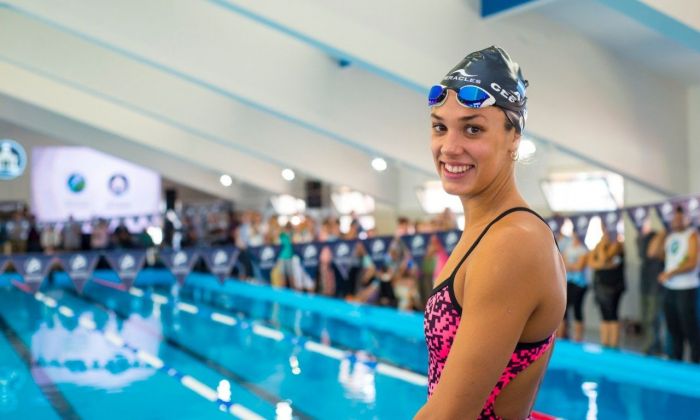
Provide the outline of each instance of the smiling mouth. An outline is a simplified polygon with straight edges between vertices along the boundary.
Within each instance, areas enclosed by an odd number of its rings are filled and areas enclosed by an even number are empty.
[[[469,173],[474,169],[475,169],[475,165],[469,164],[452,164],[444,162],[440,162],[442,172],[445,177],[454,179],[462,177]]]

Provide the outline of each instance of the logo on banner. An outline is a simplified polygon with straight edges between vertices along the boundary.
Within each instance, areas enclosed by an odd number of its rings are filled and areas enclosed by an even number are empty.
[[[305,249],[303,254],[303,258],[306,259],[314,259],[317,257],[318,253],[317,249],[315,245],[308,245]]]
[[[669,219],[669,217],[673,210],[673,206],[671,203],[667,202],[663,204],[661,208],[663,218],[665,219]]]
[[[372,246],[371,251],[374,254],[382,253],[385,251],[386,247],[383,240],[378,239],[373,242]]]
[[[687,207],[690,214],[691,212],[691,214],[696,212],[700,206],[700,204],[697,198],[691,198],[688,202]]]
[[[425,240],[421,235],[417,235],[412,239],[411,243],[411,247],[415,250],[421,248],[425,245]]]
[[[609,230],[617,229],[616,228],[616,224],[618,220],[618,216],[616,212],[610,212],[606,214],[605,219],[606,226],[607,226]]]
[[[108,188],[114,195],[119,196],[124,194],[128,189],[129,185],[128,180],[125,175],[121,174],[115,174],[108,180]]]
[[[445,237],[445,247],[449,250],[451,251],[459,240],[459,237],[457,233],[453,231],[450,231]]]
[[[69,267],[72,272],[78,272],[87,270],[88,263],[87,259],[81,254],[78,254],[70,258]]]
[[[20,144],[13,140],[7,139],[2,139],[0,142],[0,180],[9,180],[17,178],[23,174],[27,164],[27,156],[25,150]]]
[[[557,220],[555,219],[550,219],[548,222],[548,224],[551,230],[556,233],[557,232],[559,231],[559,224]]]
[[[187,259],[187,254],[183,251],[179,251],[174,254],[174,255],[172,259],[172,263],[173,267],[181,267],[185,265],[186,265],[188,258]]]
[[[83,175],[78,173],[74,173],[69,176],[67,181],[67,185],[70,191],[74,193],[80,193],[85,189],[86,185],[86,181]]]
[[[345,243],[340,243],[336,249],[336,257],[343,258],[341,257],[346,257],[350,252],[350,247]]]
[[[641,226],[647,214],[647,210],[643,207],[638,207],[640,208],[635,209],[633,216],[637,225]]]
[[[220,266],[224,265],[228,262],[229,258],[227,253],[226,252],[222,250],[217,250],[212,258],[212,262],[214,266]]]
[[[31,257],[33,258],[30,258],[26,261],[24,266],[26,275],[31,276],[35,275],[41,271],[42,267],[42,262],[37,258]]]
[[[275,258],[276,254],[274,248],[271,246],[266,246],[261,250],[260,257],[260,262],[261,268],[265,269],[269,269],[273,267],[275,262]]]
[[[119,267],[120,271],[127,272],[135,267],[136,263],[135,259],[131,255],[127,254],[127,255],[122,256],[120,260],[119,261]]]

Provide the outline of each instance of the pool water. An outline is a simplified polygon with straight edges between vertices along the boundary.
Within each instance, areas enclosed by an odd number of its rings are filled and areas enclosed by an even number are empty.
[[[131,290],[121,291],[112,272],[97,272],[95,281],[87,283],[82,294],[76,293],[67,278],[59,273],[35,295],[9,285],[18,278],[3,276],[0,297],[0,418],[98,418],[102,419],[207,418],[238,418],[410,419],[426,400],[427,355],[422,333],[422,315],[365,306],[230,280],[221,285],[211,276],[193,273],[182,288],[172,286],[172,277],[163,270],[145,270]],[[700,367],[645,357],[639,355],[558,341],[534,409],[553,416],[573,419],[584,418],[617,419],[700,418]]]

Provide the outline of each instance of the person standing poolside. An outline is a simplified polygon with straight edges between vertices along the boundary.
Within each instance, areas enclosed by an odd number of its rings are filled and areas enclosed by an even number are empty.
[[[465,56],[429,93],[432,126],[431,147],[434,162],[445,191],[460,198],[464,209],[465,229],[450,257],[426,305],[424,325],[429,356],[428,401],[416,414],[415,419],[521,419],[530,417],[538,388],[547,367],[557,329],[564,315],[566,303],[566,281],[564,264],[549,226],[529,207],[517,189],[514,170],[526,114],[526,83],[518,65],[500,48],[490,47]]]
[[[700,327],[698,322],[697,295],[700,284],[700,265],[698,261],[698,233],[696,229],[689,226],[682,208],[677,207],[671,225],[672,232],[667,236],[665,243],[665,271],[659,275],[659,282],[665,287],[664,304],[664,312],[672,346],[670,357],[677,360],[683,360],[684,346],[687,340],[691,353],[691,360],[695,363],[700,363]]]

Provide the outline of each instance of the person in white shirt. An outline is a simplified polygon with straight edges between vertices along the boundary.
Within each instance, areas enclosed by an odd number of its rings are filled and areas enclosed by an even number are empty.
[[[684,345],[686,340],[689,344],[691,352],[691,360],[695,363],[700,363],[700,328],[698,320],[697,303],[697,294],[700,283],[700,266],[698,262],[698,233],[695,228],[689,227],[682,208],[678,206],[671,222],[672,231],[667,237],[665,243],[665,271],[659,275],[659,282],[665,287],[664,312],[672,346],[670,357],[677,360],[683,360]]]

